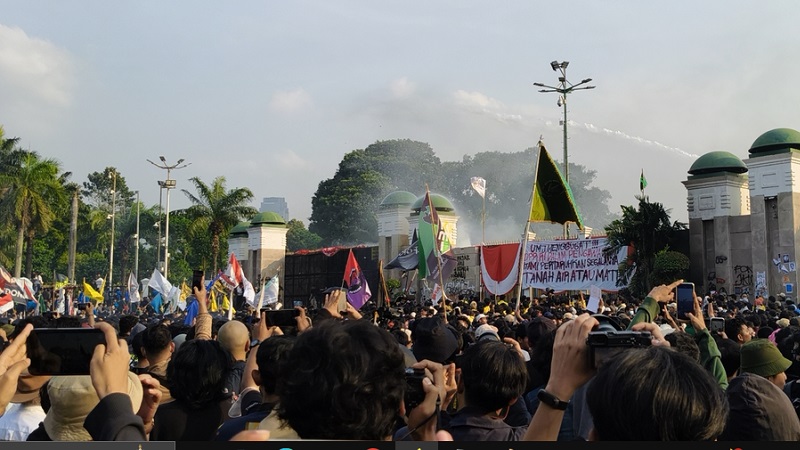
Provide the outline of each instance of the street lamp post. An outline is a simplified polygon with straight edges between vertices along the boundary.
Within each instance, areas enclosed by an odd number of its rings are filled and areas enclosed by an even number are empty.
[[[558,78],[559,86],[550,86],[539,83],[533,83],[534,86],[546,88],[538,91],[545,93],[555,92],[559,93],[558,106],[563,107],[563,118],[562,122],[563,130],[563,144],[564,162],[563,166],[565,181],[569,187],[568,147],[568,136],[567,129],[568,125],[567,116],[567,94],[577,90],[595,89],[595,86],[587,86],[585,85],[593,80],[591,78],[587,78],[574,85],[566,79],[566,69],[569,64],[568,61],[559,62],[553,60],[550,64],[553,71],[560,71],[561,75]],[[569,231],[566,223],[564,226],[564,233],[565,237],[569,237]]]
[[[161,264],[161,247],[162,239],[161,228],[163,197],[163,188],[164,182],[158,179],[159,191],[159,203],[158,220],[155,225],[158,229],[157,252],[157,263],[156,268],[159,270],[163,270]]]
[[[139,192],[137,189],[136,193],[137,197],[137,210],[136,223],[135,240],[135,244],[134,267],[135,265],[134,274],[137,281],[138,279],[139,255],[140,237],[139,239],[140,227],[140,209]]]
[[[108,288],[113,290],[113,268],[114,252],[115,230],[115,222],[116,210],[115,206],[116,192],[116,171],[114,170],[109,174],[112,179],[112,210],[110,215],[111,221],[111,233],[110,252],[109,267],[108,282],[107,284]],[[104,295],[106,293],[100,293]]]
[[[160,158],[162,165],[157,164],[148,159],[147,161],[155,166],[167,170],[167,177],[163,184],[159,182],[162,187],[167,190],[166,197],[166,211],[164,255],[164,270],[163,272],[164,278],[168,278],[169,256],[169,249],[168,245],[169,241],[169,209],[170,189],[174,189],[176,186],[176,180],[169,179],[171,171],[187,167],[190,163],[182,164],[185,159],[179,159],[174,165],[168,165],[164,156],[160,156]]]

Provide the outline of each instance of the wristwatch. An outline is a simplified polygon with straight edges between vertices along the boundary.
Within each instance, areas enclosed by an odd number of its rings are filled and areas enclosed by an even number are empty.
[[[561,410],[566,410],[569,404],[569,401],[564,401],[560,399],[554,395],[542,389],[538,392],[537,397],[540,402],[554,409]]]

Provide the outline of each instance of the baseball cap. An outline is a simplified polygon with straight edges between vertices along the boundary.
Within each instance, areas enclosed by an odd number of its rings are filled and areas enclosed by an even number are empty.
[[[492,325],[487,324],[483,324],[476,328],[475,335],[476,341],[479,341],[483,339],[490,339],[500,341],[500,338],[498,332],[498,328]]]

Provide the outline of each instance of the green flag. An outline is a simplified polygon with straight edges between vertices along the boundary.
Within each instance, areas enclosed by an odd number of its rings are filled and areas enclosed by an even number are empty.
[[[640,191],[644,191],[644,190],[647,186],[647,182],[645,177],[643,173],[643,168],[640,177]]]
[[[539,144],[540,149],[533,189],[529,219],[532,222],[544,222],[560,223],[575,222],[579,229],[583,229],[582,220],[575,204],[571,189],[565,182],[559,170],[541,142]]]
[[[418,269],[420,278],[426,278],[436,271],[436,266],[441,242],[438,238],[441,227],[437,212],[431,201],[430,193],[426,191],[425,199],[420,209],[417,232],[418,234],[418,252],[419,262]]]

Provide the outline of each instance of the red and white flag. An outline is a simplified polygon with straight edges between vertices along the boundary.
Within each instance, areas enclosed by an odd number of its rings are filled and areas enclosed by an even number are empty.
[[[251,283],[245,276],[243,270],[234,253],[231,252],[228,265],[222,277],[221,278],[232,288],[242,286],[244,296],[248,304],[255,307],[255,290]]]
[[[0,313],[4,313],[12,309],[14,305],[14,300],[12,295],[8,293],[4,292],[0,292]]]

